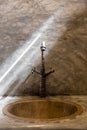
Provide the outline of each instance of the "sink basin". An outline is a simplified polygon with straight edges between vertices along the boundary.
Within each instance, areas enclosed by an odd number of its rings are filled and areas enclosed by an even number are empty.
[[[47,99],[35,100],[31,100],[27,99],[29,100],[21,100],[11,103],[4,107],[3,111],[6,115],[11,117],[13,118],[22,119],[26,119],[32,121],[39,121],[56,120],[68,118],[73,118],[77,115],[81,114],[82,113],[82,109],[81,106],[75,103],[70,102],[60,101],[55,99],[51,100],[53,99]]]

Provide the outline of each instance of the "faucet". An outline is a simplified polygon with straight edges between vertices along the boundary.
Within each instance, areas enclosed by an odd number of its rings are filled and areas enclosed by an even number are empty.
[[[45,43],[44,41],[41,45],[40,50],[41,48],[41,69],[39,72],[35,67],[32,69],[32,73],[35,72],[40,75],[41,78],[39,90],[39,96],[42,98],[46,97],[46,79],[50,74],[54,72],[54,70],[50,70],[50,71],[46,73],[45,70],[44,56],[44,52],[46,49]]]

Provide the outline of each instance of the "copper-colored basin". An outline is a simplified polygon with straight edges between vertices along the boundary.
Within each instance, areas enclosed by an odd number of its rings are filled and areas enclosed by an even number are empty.
[[[81,114],[82,110],[81,106],[74,103],[66,102],[55,100],[49,100],[46,99],[42,100],[30,100],[20,101],[22,100],[12,103],[11,103],[5,107],[3,111],[4,111],[4,115],[5,114],[8,116],[15,118],[32,120],[36,121],[45,120],[55,120],[67,118],[72,118],[76,116],[77,115]]]

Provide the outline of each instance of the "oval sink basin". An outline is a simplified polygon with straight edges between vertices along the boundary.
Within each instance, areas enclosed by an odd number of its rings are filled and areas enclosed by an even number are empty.
[[[22,100],[8,104],[3,110],[4,114],[6,114],[8,116],[15,118],[22,119],[26,119],[35,121],[50,120],[55,120],[68,118],[72,118],[76,116],[77,115],[81,114],[82,110],[81,106],[77,104],[73,103],[60,101],[56,100],[45,99],[43,100],[26,100],[24,101]]]

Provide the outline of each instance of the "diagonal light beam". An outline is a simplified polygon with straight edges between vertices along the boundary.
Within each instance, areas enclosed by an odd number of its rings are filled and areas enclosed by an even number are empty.
[[[0,83],[8,74],[15,66],[21,59],[28,51],[36,41],[40,38],[41,34],[38,34],[38,35],[32,42],[28,47],[26,50],[25,48],[25,50],[18,58],[12,65],[4,74],[0,79]]]

